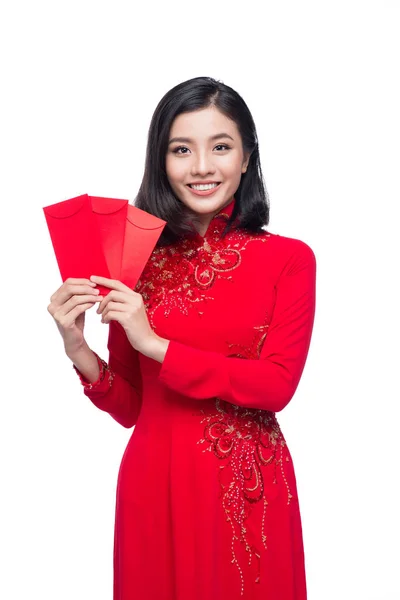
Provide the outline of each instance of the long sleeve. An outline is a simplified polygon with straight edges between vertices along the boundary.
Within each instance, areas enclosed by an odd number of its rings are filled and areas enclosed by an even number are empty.
[[[78,369],[74,367],[84,387],[84,393],[97,408],[106,412],[124,427],[129,428],[135,426],[140,411],[142,398],[142,383],[138,353],[129,342],[123,329],[118,322],[111,321],[109,327],[109,333],[107,346],[109,351],[109,356],[107,368],[107,376],[99,377],[98,381],[89,386]]]
[[[198,400],[216,397],[239,406],[268,410],[274,412],[281,411],[291,400],[298,386],[306,361],[311,339],[315,313],[316,277],[316,259],[312,250],[306,243],[299,241],[285,263],[275,285],[276,298],[272,317],[259,359],[244,359],[224,356],[223,354],[194,348],[176,341],[170,342],[159,376],[160,380],[167,386],[179,393]],[[253,300],[250,295],[248,309]]]

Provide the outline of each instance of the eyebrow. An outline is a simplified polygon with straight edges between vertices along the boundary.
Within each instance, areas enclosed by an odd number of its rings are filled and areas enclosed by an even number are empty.
[[[191,138],[181,137],[174,137],[176,138],[172,138],[169,142],[169,144],[176,142],[187,143],[193,143],[193,141]],[[214,135],[209,138],[212,141],[223,138],[228,138],[234,141],[234,140],[229,134],[225,133],[219,133]]]

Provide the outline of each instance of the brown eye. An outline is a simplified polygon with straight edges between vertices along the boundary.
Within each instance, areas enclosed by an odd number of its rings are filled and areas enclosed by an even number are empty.
[[[216,149],[221,148],[224,150],[226,150],[230,148],[228,145],[224,144],[218,144],[216,147]]]
[[[178,154],[185,154],[188,152],[180,152],[180,150],[188,150],[188,148],[186,147],[180,146],[176,148],[173,151],[173,153]]]

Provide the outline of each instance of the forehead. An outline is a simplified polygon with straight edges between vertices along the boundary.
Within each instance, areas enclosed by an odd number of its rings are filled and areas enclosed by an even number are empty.
[[[182,136],[188,137],[207,138],[219,132],[225,132],[235,138],[240,136],[236,123],[227,117],[215,107],[209,107],[195,111],[179,114],[173,122],[170,131],[170,138]]]

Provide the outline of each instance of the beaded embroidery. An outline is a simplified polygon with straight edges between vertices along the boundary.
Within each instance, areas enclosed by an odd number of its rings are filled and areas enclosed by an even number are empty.
[[[263,501],[263,513],[261,525],[261,542],[266,549],[266,538],[264,530],[266,508],[268,503],[264,495],[265,468],[273,469],[274,477],[273,482],[277,484],[277,470],[279,466],[288,491],[288,504],[291,496],[283,469],[283,449],[285,443],[274,413],[267,411],[240,407],[215,398],[216,414],[207,415],[201,411],[205,423],[204,436],[198,443],[209,445],[204,451],[211,451],[224,463],[220,465],[219,476],[223,508],[232,528],[232,562],[236,564],[241,578],[241,594],[245,593],[243,572],[235,553],[235,542],[240,541],[249,553],[249,563],[253,556],[257,558],[259,567],[261,556],[259,548],[249,541],[246,529],[246,522],[253,504]],[[270,237],[269,233],[253,234],[239,230],[233,230],[222,240],[221,235],[229,215],[220,213],[204,239],[185,239],[174,245],[155,249],[135,289],[142,295],[151,328],[155,329],[154,316],[157,309],[163,306],[165,318],[175,309],[179,309],[181,313],[187,316],[192,308],[196,307],[199,315],[203,314],[199,309],[200,305],[215,298],[207,294],[218,279],[232,281],[231,272],[240,266],[243,252],[249,243],[256,240],[265,243]],[[259,358],[268,325],[255,327],[256,332],[252,344],[247,348],[237,345],[229,344],[230,348],[236,347],[240,352],[230,355],[242,358]],[[224,483],[221,478],[228,476],[228,482]],[[256,581],[259,582],[259,568]]]
[[[95,352],[94,353],[97,359],[98,366],[100,371],[98,380],[93,383],[88,382],[73,363],[73,368],[78,375],[81,383],[85,390],[89,390],[96,389],[103,381],[107,373],[109,387],[111,387],[115,375],[109,366],[107,362],[103,359]]]
[[[258,409],[250,409],[232,404],[215,398],[216,413],[207,415],[202,411],[204,417],[200,423],[206,423],[203,438],[196,443],[208,445],[202,452],[211,451],[221,462],[218,475],[221,492],[222,503],[226,518],[232,529],[232,562],[237,566],[241,581],[241,595],[244,595],[244,580],[243,571],[235,552],[236,542],[242,543],[249,554],[249,565],[254,556],[257,560],[258,571],[255,583],[260,583],[260,571],[261,551],[255,540],[249,541],[246,523],[251,514],[253,505],[263,501],[263,511],[260,526],[261,533],[260,540],[265,550],[267,540],[264,529],[268,502],[264,492],[264,483],[267,476],[272,476],[272,483],[278,484],[277,475],[278,468],[287,490],[288,505],[292,497],[283,467],[285,441],[274,412]],[[250,348],[241,348],[243,352],[229,356],[250,359],[260,358],[261,348],[267,334],[268,325],[255,327],[256,333]],[[285,451],[285,461],[289,462],[289,454]]]
[[[175,245],[155,248],[142,276],[138,282],[135,291],[142,295],[151,327],[155,329],[153,317],[156,310],[162,306],[164,310],[164,316],[168,317],[171,311],[176,308],[183,314],[187,316],[190,308],[196,307],[200,316],[199,304],[214,298],[204,293],[211,289],[217,279],[232,280],[231,272],[240,266],[242,258],[241,254],[249,243],[255,240],[266,242],[270,235],[266,233],[258,234],[250,234],[244,231],[238,230],[229,233],[225,239],[221,239],[221,234],[229,217],[226,213],[221,213],[214,220],[212,230],[204,239],[184,239]]]

